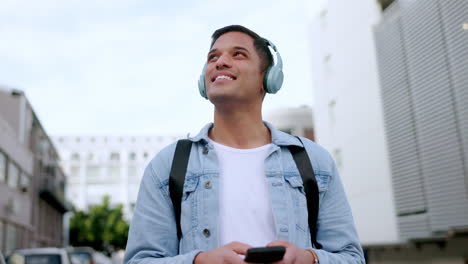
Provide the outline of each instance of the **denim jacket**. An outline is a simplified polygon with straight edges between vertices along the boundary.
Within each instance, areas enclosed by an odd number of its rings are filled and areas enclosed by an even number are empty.
[[[125,257],[125,263],[133,264],[148,263],[156,264],[171,263],[191,264],[198,253],[219,247],[218,199],[219,191],[219,166],[214,148],[208,139],[208,132],[213,124],[207,124],[196,137],[188,137],[193,143],[183,189],[181,209],[181,221],[182,239],[178,241],[174,212],[168,188],[169,175],[175,150],[176,142],[161,150],[146,168],[141,182],[136,205],[130,228]],[[329,153],[320,146],[309,140],[301,138],[314,168],[319,189],[319,209],[317,225],[317,240],[324,248],[314,250],[318,256],[321,264],[334,263],[365,263],[362,251],[355,228],[351,211],[339,176],[333,160]],[[265,122],[271,133],[273,146],[265,161],[265,174],[269,192],[277,236],[277,239],[286,240],[301,248],[312,249],[307,216],[306,200],[301,177],[287,146],[292,145],[303,146],[301,142],[295,137],[277,130]]]

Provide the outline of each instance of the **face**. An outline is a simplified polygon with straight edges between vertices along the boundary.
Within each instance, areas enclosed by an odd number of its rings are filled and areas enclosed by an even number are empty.
[[[261,61],[254,47],[254,41],[249,35],[239,32],[229,32],[220,36],[216,41],[207,56],[207,65],[205,77],[205,82],[207,90],[207,95],[211,102],[230,100],[245,101],[260,99],[263,97],[263,74],[260,69]]]

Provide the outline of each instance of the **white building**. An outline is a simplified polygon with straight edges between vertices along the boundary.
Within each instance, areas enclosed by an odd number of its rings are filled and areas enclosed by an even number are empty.
[[[135,204],[141,179],[146,165],[162,148],[182,137],[170,136],[55,136],[54,143],[60,151],[62,166],[68,178],[68,184],[65,197],[78,209],[85,210],[91,205],[101,203],[104,196],[109,195],[111,205],[123,204],[125,215],[130,219]]]
[[[273,124],[275,128],[287,133],[298,136],[302,136],[314,140],[313,117],[313,113],[311,108],[307,106],[302,106],[298,107],[281,108],[271,111],[267,112],[264,116],[264,120]]]
[[[375,0],[352,1],[338,0],[329,0],[312,24],[311,36],[313,59],[313,76],[316,88],[314,109],[315,129],[315,139],[334,155],[349,199],[362,245],[398,243],[398,234],[388,154],[384,129],[382,102],[379,92],[379,83],[374,43],[373,26],[379,23],[382,13],[379,3]]]

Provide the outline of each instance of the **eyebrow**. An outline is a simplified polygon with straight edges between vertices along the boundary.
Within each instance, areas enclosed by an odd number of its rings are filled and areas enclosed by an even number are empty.
[[[238,50],[242,50],[250,54],[250,53],[246,48],[239,46],[234,46],[233,49]],[[208,53],[208,55],[212,53],[217,51],[216,47],[215,49],[210,50]]]

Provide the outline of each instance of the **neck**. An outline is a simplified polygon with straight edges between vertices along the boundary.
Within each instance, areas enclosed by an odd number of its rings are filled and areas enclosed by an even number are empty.
[[[214,125],[209,133],[209,137],[213,140],[221,144],[235,148],[246,149],[259,147],[271,143],[271,135],[269,130],[262,121],[261,108],[261,104],[256,104],[260,107],[238,107],[231,106],[219,107],[215,106],[214,119]]]

